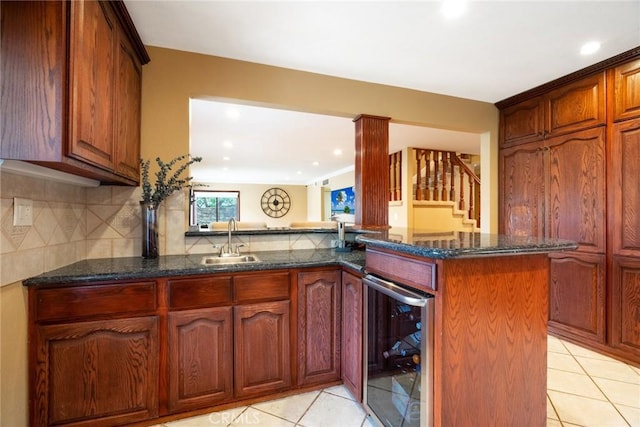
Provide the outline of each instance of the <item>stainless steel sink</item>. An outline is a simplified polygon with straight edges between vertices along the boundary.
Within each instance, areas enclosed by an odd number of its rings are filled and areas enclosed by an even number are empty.
[[[248,254],[247,255],[227,256],[204,256],[201,261],[201,265],[216,265],[235,264],[239,264],[260,262],[260,260],[257,256]]]

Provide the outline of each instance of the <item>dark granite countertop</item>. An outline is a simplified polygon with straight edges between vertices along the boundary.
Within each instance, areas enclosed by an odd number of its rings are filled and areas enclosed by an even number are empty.
[[[467,232],[442,232],[401,228],[392,228],[376,233],[370,233],[358,235],[355,240],[373,248],[382,248],[412,255],[438,259],[480,257],[543,253],[568,250],[574,250],[578,247],[575,242],[564,240],[499,235]]]
[[[345,266],[360,272],[363,271],[365,255],[363,250],[355,250],[351,252],[337,252],[332,249],[318,249],[314,250],[268,251],[252,253],[259,258],[261,262],[227,265],[200,265],[202,257],[210,254],[161,256],[157,259],[150,260],[139,257],[93,259],[81,261],[22,281],[25,286],[50,285],[82,284],[92,281],[118,281],[175,276],[210,274],[209,273],[252,271],[337,265]]]
[[[233,235],[272,235],[295,234],[307,234],[311,233],[328,234],[337,234],[337,228],[324,228],[320,227],[308,228],[272,227],[268,228],[260,229],[241,229],[233,231]],[[185,232],[185,237],[217,236],[223,236],[228,235],[228,230],[218,229],[220,230],[192,231]],[[350,234],[367,232],[361,230],[355,229],[350,226],[346,228],[345,233]]]

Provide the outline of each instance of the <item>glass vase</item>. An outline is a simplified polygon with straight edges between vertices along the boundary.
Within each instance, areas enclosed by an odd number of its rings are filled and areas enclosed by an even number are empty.
[[[142,257],[146,259],[153,259],[159,257],[158,242],[158,218],[157,205],[149,202],[140,202],[141,206],[142,222]]]

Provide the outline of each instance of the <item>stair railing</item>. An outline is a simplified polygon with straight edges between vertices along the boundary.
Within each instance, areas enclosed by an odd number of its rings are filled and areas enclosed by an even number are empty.
[[[474,172],[455,152],[426,149],[414,149],[416,162],[416,183],[413,198],[417,201],[450,201],[455,202],[459,210],[466,211],[468,219],[475,219],[478,227],[480,223],[480,179]],[[456,172],[457,165],[459,190],[455,192]],[[465,182],[468,187],[467,193],[469,197],[468,204],[465,200]]]

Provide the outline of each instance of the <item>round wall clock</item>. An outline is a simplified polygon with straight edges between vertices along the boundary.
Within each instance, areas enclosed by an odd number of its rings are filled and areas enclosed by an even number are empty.
[[[269,188],[262,196],[261,201],[261,207],[265,214],[273,218],[279,218],[287,214],[290,208],[291,204],[289,195],[282,188]]]

